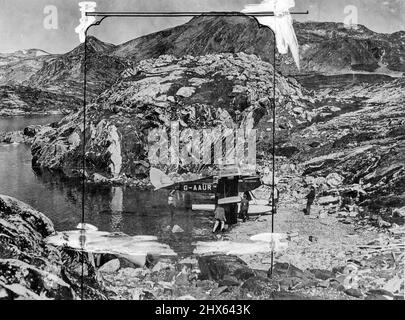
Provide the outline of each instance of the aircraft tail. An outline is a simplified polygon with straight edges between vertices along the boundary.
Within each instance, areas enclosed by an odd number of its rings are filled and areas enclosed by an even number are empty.
[[[158,190],[163,188],[168,187],[174,184],[174,182],[164,173],[160,170],[155,168],[151,168],[150,173],[150,180],[152,184],[155,188],[155,190]]]

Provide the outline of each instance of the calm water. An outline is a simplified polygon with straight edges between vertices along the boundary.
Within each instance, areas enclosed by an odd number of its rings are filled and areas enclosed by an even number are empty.
[[[94,225],[102,231],[120,231],[130,235],[156,235],[163,242],[170,244],[173,249],[181,255],[186,255],[191,253],[193,249],[192,242],[207,239],[210,235],[210,218],[209,214],[184,209],[184,194],[177,194],[175,199],[178,207],[171,211],[167,205],[168,191],[140,191],[129,188],[113,187],[97,187],[87,186],[85,201],[85,221]],[[57,231],[74,229],[81,220],[82,208],[82,191],[80,181],[72,182],[48,172],[37,173],[32,169],[30,147],[23,144],[16,144],[10,145],[0,144],[0,193],[14,197],[28,204],[47,215],[53,222]],[[29,125],[50,123],[60,119],[53,117],[37,118],[19,118],[0,119],[0,131],[20,130]],[[169,230],[177,224],[186,232],[174,234]]]

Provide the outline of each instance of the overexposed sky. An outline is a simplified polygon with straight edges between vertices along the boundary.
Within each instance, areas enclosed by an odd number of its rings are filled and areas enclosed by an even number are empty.
[[[0,52],[12,52],[18,50],[32,48],[42,49],[52,53],[63,53],[72,49],[80,43],[78,35],[74,31],[75,27],[79,24],[80,14],[78,3],[82,0],[0,0]],[[326,21],[343,22],[347,14],[343,11],[347,5],[354,5],[358,10],[358,21],[375,32],[390,33],[401,30],[405,30],[405,0],[296,0],[296,6],[292,11],[310,11],[309,16],[295,17],[298,21]],[[246,4],[259,3],[259,0],[103,0],[97,0],[97,11],[241,11]],[[102,25],[92,30],[92,34],[104,41],[119,44],[143,35],[187,22],[190,18],[108,18]],[[43,22],[45,17],[44,8],[50,5],[55,5],[58,11],[58,28],[50,30],[44,29]]]

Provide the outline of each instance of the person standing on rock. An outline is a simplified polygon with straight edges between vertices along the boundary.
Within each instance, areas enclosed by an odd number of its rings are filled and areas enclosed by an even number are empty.
[[[244,192],[241,201],[239,216],[243,221],[244,222],[249,219],[248,214],[249,205],[249,201],[247,199],[247,194],[245,193]]]
[[[279,198],[279,191],[277,187],[275,187],[274,190],[275,194],[274,192],[274,197],[275,207],[278,208]],[[271,188],[270,193],[270,198],[269,198],[272,203],[273,197],[273,188]]]
[[[214,212],[215,216],[215,222],[213,230],[213,233],[217,232],[216,231],[220,224],[221,226],[221,230],[220,228],[221,233],[223,230],[224,232],[226,219],[225,215],[225,211],[224,209],[221,205],[217,205]]]
[[[311,207],[315,199],[316,195],[315,187],[312,185],[309,193],[306,197],[307,199],[307,203],[305,211],[305,215],[310,215]]]

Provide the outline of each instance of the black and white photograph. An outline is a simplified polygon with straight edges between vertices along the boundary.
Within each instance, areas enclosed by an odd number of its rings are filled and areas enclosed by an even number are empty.
[[[253,315],[255,301],[263,305],[272,300],[320,300],[327,301],[405,300],[405,0],[0,0],[0,300],[153,301],[150,319]]]

